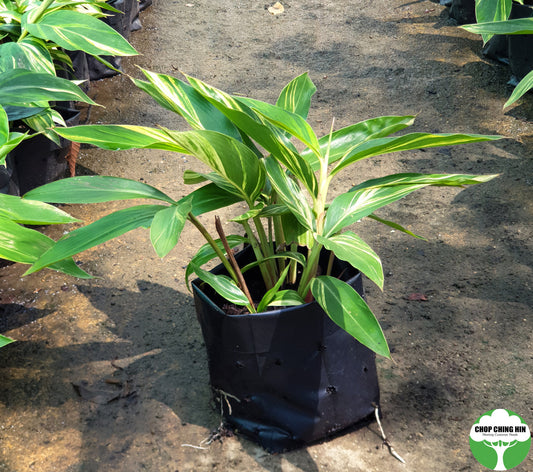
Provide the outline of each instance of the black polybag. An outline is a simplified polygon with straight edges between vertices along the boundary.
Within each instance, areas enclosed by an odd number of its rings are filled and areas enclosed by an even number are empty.
[[[365,424],[373,418],[375,406],[379,404],[379,391],[374,353],[356,340],[333,322],[315,302],[295,307],[288,307],[258,314],[227,315],[212,301],[218,297],[209,287],[197,280],[192,283],[198,319],[202,329],[207,351],[211,385],[216,399],[221,405],[227,424],[272,452],[286,451],[320,440],[358,424]],[[336,262],[337,273],[346,268],[344,278],[362,295],[362,276],[346,264]],[[239,263],[245,264],[250,255],[241,253]],[[212,272],[219,273],[224,270],[219,266]]]
[[[509,47],[509,62],[512,73],[518,83],[522,79],[533,69],[533,35],[508,35]],[[527,5],[513,4],[509,19],[529,18],[533,16],[533,6]]]

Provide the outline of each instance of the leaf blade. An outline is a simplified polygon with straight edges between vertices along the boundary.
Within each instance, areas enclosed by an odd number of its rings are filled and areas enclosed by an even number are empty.
[[[51,203],[67,203],[71,204],[82,203],[97,203],[129,199],[154,199],[173,204],[174,200],[159,190],[145,183],[119,177],[105,176],[81,176],[68,178],[46,184],[30,191],[24,195],[24,199],[36,200]]]
[[[353,232],[347,231],[347,232],[327,238],[321,236],[317,236],[317,241],[327,249],[333,252],[337,258],[347,262],[366,276],[383,290],[384,276],[381,261],[379,257],[372,249],[369,245]]]
[[[61,10],[48,13],[33,24],[28,12],[23,15],[22,24],[33,36],[54,42],[63,48],[71,51],[80,50],[92,55],[131,56],[138,54],[136,50],[116,31],[108,25],[96,18],[80,12],[69,10]]]
[[[390,351],[379,323],[364,300],[350,285],[336,278],[325,276],[320,276],[311,280],[311,290],[315,299],[332,320],[361,343],[380,355],[390,359]]]
[[[150,238],[153,246],[158,256],[162,258],[168,254],[176,245],[187,220],[187,216],[191,210],[192,204],[190,198],[180,204],[171,206],[156,213],[150,228]]]
[[[156,213],[167,207],[162,205],[140,205],[116,211],[103,217],[88,225],[72,231],[56,242],[54,246],[42,255],[24,275],[30,274],[61,260],[103,243],[136,228],[150,226]]]

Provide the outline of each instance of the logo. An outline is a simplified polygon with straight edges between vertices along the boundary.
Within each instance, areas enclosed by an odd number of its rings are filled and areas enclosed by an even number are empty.
[[[478,462],[482,465],[492,470],[501,471],[509,470],[519,465],[527,457],[531,443],[531,433],[529,428],[517,414],[505,409],[497,409],[488,412],[481,416],[471,428],[469,437],[471,451]]]

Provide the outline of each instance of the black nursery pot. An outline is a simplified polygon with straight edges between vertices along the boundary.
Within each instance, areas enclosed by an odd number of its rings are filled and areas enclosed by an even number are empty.
[[[59,146],[43,135],[38,135],[23,142],[12,151],[13,161],[15,165],[18,178],[19,191],[21,195],[37,187],[61,178],[65,176],[67,165],[66,157],[70,148],[70,141],[60,137],[60,144]],[[68,126],[79,124],[79,111],[74,109],[57,109],[63,117]]]
[[[508,35],[509,55],[509,63],[513,74],[518,82],[524,78],[533,68],[533,35]],[[513,4],[509,19],[528,18],[533,17],[533,5],[527,5]]]
[[[325,438],[350,427],[366,424],[374,418],[374,405],[379,405],[379,389],[375,364],[375,354],[335,324],[315,302],[295,307],[288,307],[258,314],[228,315],[219,306],[221,300],[209,286],[196,279],[193,286],[197,315],[203,334],[207,351],[211,385],[216,399],[221,404],[226,422],[236,430],[258,443],[270,452],[280,452],[300,447]],[[363,295],[361,275],[337,260],[334,269],[338,274],[344,270],[344,279]],[[251,261],[252,252],[249,248],[236,255],[241,266]],[[218,266],[213,273],[224,273],[223,266]]]
[[[476,23],[475,10],[475,0],[452,0],[450,9],[449,14],[450,18],[455,19],[459,25],[470,23]]]

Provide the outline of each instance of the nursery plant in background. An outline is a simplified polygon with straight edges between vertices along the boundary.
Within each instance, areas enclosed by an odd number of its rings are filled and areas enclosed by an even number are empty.
[[[511,60],[511,67],[517,78],[517,84],[508,101],[504,104],[504,108],[514,103],[533,87],[533,39],[516,38],[512,37],[518,35],[533,35],[533,6],[524,5],[524,1],[500,0],[477,0],[475,8],[477,24],[461,26],[466,30],[474,33],[481,34],[485,45],[495,35],[503,35],[503,54]],[[510,35],[507,42],[505,35]]]
[[[82,51],[109,65],[100,55],[132,55],[137,54],[134,48],[118,33],[99,19],[103,16],[102,9],[113,9],[104,2],[88,1],[75,1],[55,2],[54,0],[17,2],[6,0],[0,3],[0,73],[3,77],[20,74],[19,70],[31,71],[42,75],[23,75],[24,86],[31,87],[34,92],[41,86],[41,96],[54,89],[49,84],[60,75],[67,77],[72,74],[72,62],[66,51]],[[16,108],[11,102],[8,114],[11,128],[16,128],[16,133],[25,136],[17,144],[37,133],[45,136],[60,146],[60,140],[53,130],[55,126],[66,126],[67,114],[72,113],[57,106],[59,102],[68,104],[87,100],[76,96],[71,86],[71,96],[53,97],[49,94],[40,100],[45,100],[44,105],[36,99],[24,102],[18,94],[22,87],[14,89],[2,89],[3,102],[17,100]],[[19,174],[31,174],[35,167],[35,173],[44,174],[35,181],[42,183],[46,182],[43,169],[37,169],[40,162],[49,158],[46,149],[48,142],[40,145],[42,153],[36,153],[34,149],[26,150],[33,155],[25,158],[23,163],[20,158],[14,158],[12,165],[17,168]],[[64,91],[66,84],[62,83],[59,90]],[[22,185],[30,189],[36,185]],[[78,82],[71,85],[77,87]]]
[[[143,70],[147,80],[131,79],[164,107],[183,116],[193,130],[181,132],[161,128],[121,125],[91,125],[55,129],[60,136],[108,149],[152,148],[192,155],[210,168],[209,172],[186,171],[185,183],[202,185],[178,200],[145,183],[109,176],[78,177],[55,182],[29,192],[24,199],[53,203],[90,203],[142,198],[152,200],[152,204],[136,205],[115,212],[65,235],[38,259],[26,273],[33,273],[138,227],[150,228],[150,239],[158,256],[163,257],[178,243],[184,224],[191,223],[206,240],[186,269],[187,283],[194,273],[198,278],[192,284],[208,353],[211,384],[228,422],[272,451],[288,449],[316,440],[373,416],[379,397],[373,351],[389,359],[390,351],[378,321],[363,298],[360,272],[382,288],[384,280],[380,258],[353,230],[353,225],[364,217],[414,236],[409,230],[376,214],[379,209],[427,186],[461,186],[486,182],[495,176],[449,174],[395,174],[364,181],[332,198],[331,186],[345,171],[357,176],[354,166],[363,159],[399,151],[493,140],[498,137],[481,135],[412,133],[392,136],[413,124],[413,116],[386,116],[366,120],[318,137],[306,120],[315,86],[305,73],[284,87],[275,105],[249,98],[230,95],[190,76],[184,81]],[[243,228],[236,234],[226,234],[216,216],[216,235],[210,234],[199,216],[237,203],[245,205],[246,211],[231,218]],[[203,266],[217,257],[222,265],[209,272]],[[245,250],[234,257],[234,248],[244,244]]]

